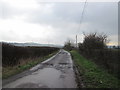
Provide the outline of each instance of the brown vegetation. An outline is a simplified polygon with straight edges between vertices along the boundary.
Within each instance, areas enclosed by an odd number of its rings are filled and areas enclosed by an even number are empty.
[[[53,53],[53,52],[58,50],[58,48],[50,47],[33,47],[27,46],[29,47],[24,47],[14,46],[6,43],[2,43],[2,65],[3,67],[10,66],[14,66],[20,63],[20,60],[24,59],[33,58],[42,57],[50,54]]]

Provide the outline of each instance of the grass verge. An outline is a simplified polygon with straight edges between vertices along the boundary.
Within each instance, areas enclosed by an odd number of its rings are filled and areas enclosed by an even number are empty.
[[[80,76],[82,79],[82,83],[84,83],[86,89],[87,88],[120,88],[120,80],[113,76],[109,74],[104,70],[99,67],[93,62],[89,60],[88,60],[79,54],[77,51],[74,50],[70,52],[72,56],[74,63],[78,70],[81,76]]]
[[[34,66],[38,64],[39,63],[40,63],[45,60],[51,57],[57,53],[58,51],[55,52],[46,56],[32,59],[31,58],[27,59],[20,60],[22,61],[21,64],[17,65],[13,67],[3,67],[2,70],[2,79],[6,79],[10,77],[11,76],[15,75],[25,70],[29,69]]]

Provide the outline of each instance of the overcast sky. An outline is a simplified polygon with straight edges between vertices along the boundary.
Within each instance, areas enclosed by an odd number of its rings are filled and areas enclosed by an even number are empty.
[[[82,42],[83,40],[83,32],[87,33],[92,32],[104,33],[108,35],[108,37],[110,40],[110,45],[116,45],[118,41],[118,3],[116,2],[87,2],[83,19],[81,25],[80,24],[80,19],[83,8],[84,2],[49,2],[44,3],[39,1],[40,0],[0,0],[0,41],[15,42],[34,42],[44,44],[56,44],[63,45],[65,41],[69,39],[73,40],[74,43],[75,39],[75,36],[77,33],[78,37],[78,42]]]

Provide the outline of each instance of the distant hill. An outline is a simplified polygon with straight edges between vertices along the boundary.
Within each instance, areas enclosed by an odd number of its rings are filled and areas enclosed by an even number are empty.
[[[60,45],[48,44],[42,44],[31,42],[33,43],[29,42],[31,43],[7,43],[10,44],[16,46],[26,47],[27,46],[41,46],[52,47],[56,47],[60,48],[64,47]],[[8,42],[4,42],[6,43]]]

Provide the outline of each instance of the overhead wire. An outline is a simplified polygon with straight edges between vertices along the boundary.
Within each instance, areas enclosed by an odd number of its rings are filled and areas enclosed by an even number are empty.
[[[77,34],[79,30],[80,30],[83,18],[86,6],[87,2],[87,0],[85,0],[85,2],[83,8],[80,19],[80,25],[77,31]]]
[[[78,37],[77,34],[78,34],[80,29],[81,29],[81,25],[83,18],[86,6],[87,2],[87,0],[85,0],[85,1],[81,15],[80,20],[80,25],[77,31],[76,37],[76,49],[78,45],[77,42],[78,39],[77,38]]]

